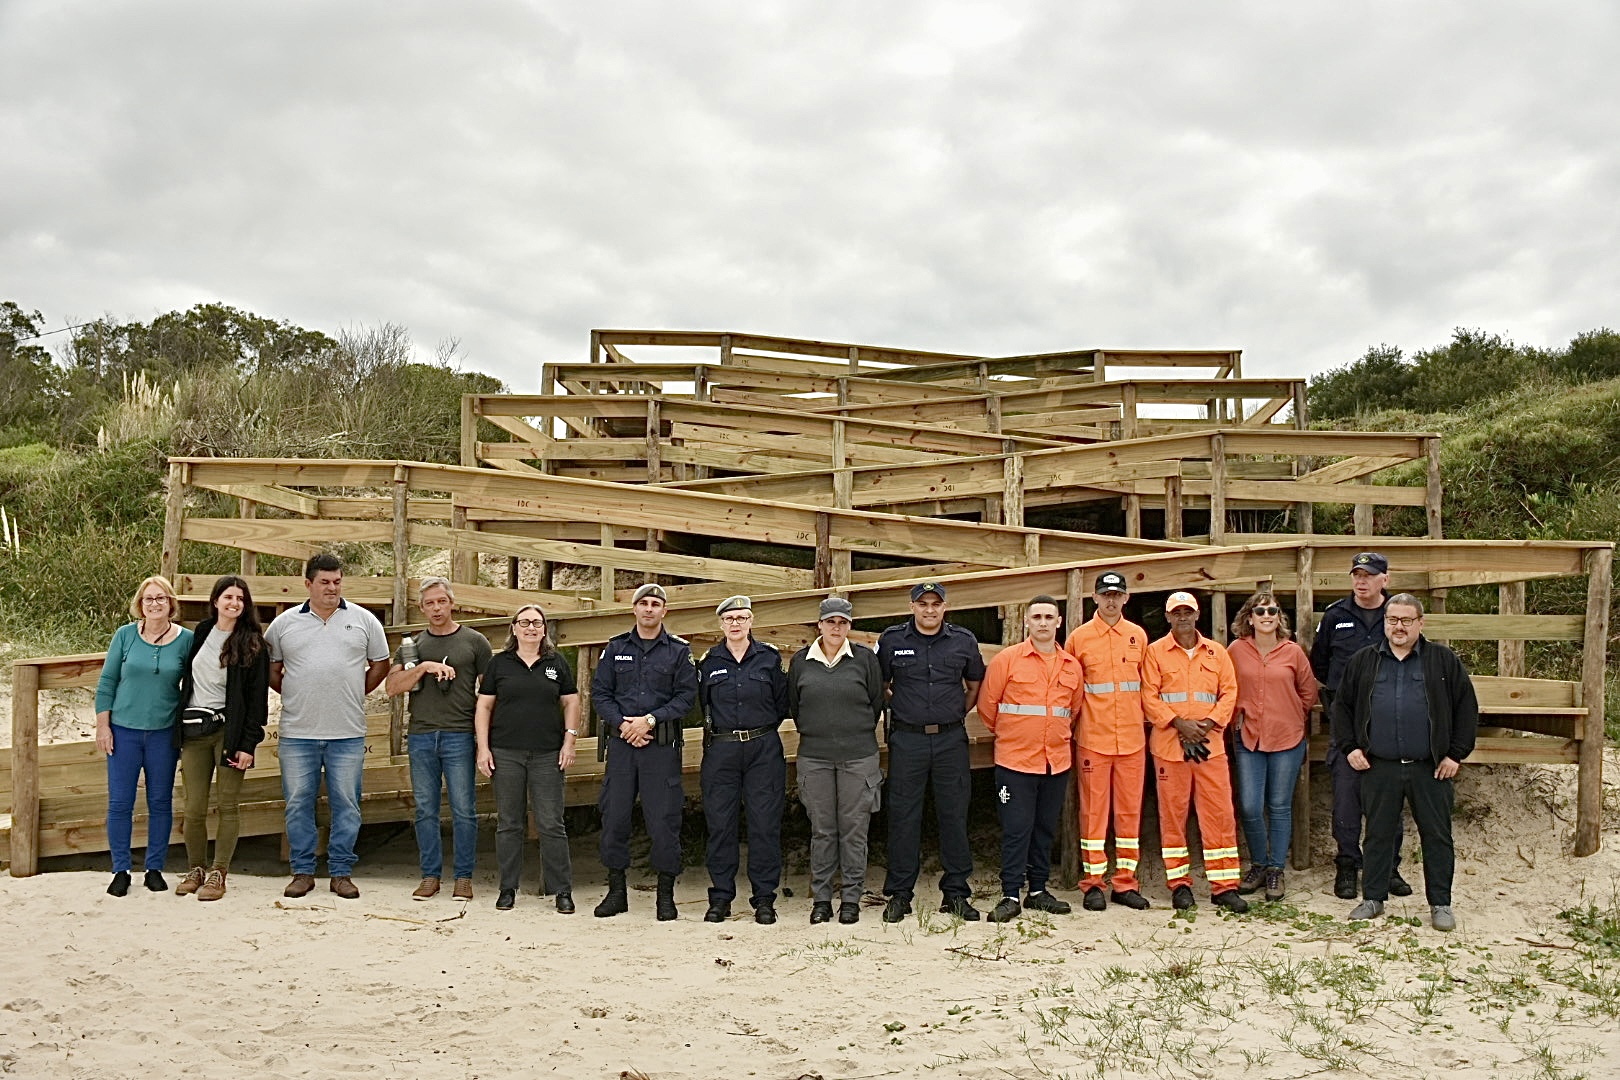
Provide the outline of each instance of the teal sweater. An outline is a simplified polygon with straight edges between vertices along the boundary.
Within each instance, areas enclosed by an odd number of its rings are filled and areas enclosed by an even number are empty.
[[[119,628],[112,637],[97,688],[95,705],[96,713],[110,711],[112,724],[136,730],[162,730],[173,726],[179,702],[181,675],[191,648],[193,633],[183,627],[174,639],[158,648],[140,638],[137,624],[129,623]]]

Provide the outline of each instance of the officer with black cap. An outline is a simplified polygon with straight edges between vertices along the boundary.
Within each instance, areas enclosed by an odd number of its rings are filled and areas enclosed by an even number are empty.
[[[681,868],[680,831],[684,794],[681,782],[681,724],[697,698],[697,679],[688,643],[663,629],[667,592],[657,583],[646,583],[633,593],[635,627],[607,642],[592,681],[592,700],[601,722],[599,738],[610,740],[599,806],[602,816],[601,858],[609,874],[608,892],[594,910],[595,917],[610,917],[628,911],[626,879],[632,815],[638,792],[651,844],[651,863],[658,876],[656,914],[659,922],[678,918],[673,886]]]
[[[946,591],[938,582],[924,582],[910,590],[912,619],[884,630],[876,648],[890,703],[889,772],[886,786],[889,812],[888,865],[884,891],[888,899],[883,915],[885,922],[896,923],[910,913],[920,866],[921,833],[926,787],[932,780],[943,872],[940,883],[943,900],[939,910],[975,922],[981,914],[970,902],[969,876],[973,866],[966,828],[972,773],[964,715],[974,708],[986,668],[972,632],[946,621]]]
[[[711,879],[705,922],[720,922],[729,917],[739,865],[739,810],[746,809],[748,828],[748,871],[755,922],[768,925],[777,921],[774,905],[782,870],[781,827],[786,795],[786,762],[778,727],[789,714],[787,678],[777,648],[752,638],[751,598],[743,594],[723,599],[716,611],[725,638],[709,650],[697,667],[699,701],[705,718],[704,751],[701,769],[701,788],[707,827],[707,866]]]
[[[1364,648],[1385,642],[1384,620],[1388,597],[1389,565],[1386,556],[1371,551],[1355,554],[1351,564],[1352,594],[1334,602],[1325,610],[1309,655],[1314,674],[1324,688],[1322,699],[1324,710],[1330,710],[1350,658]],[[1333,798],[1332,832],[1336,843],[1335,895],[1342,899],[1354,899],[1358,893],[1358,878],[1362,863],[1363,809],[1361,795],[1362,778],[1330,741],[1326,761],[1332,778]],[[1399,873],[1400,843],[1396,841],[1396,866],[1389,885],[1391,895],[1410,896],[1412,889]]]

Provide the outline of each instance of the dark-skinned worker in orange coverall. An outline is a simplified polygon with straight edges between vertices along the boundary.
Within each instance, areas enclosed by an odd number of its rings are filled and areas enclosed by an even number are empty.
[[[1153,730],[1150,740],[1158,791],[1162,851],[1173,907],[1182,911],[1194,906],[1187,832],[1188,810],[1196,804],[1207,876],[1214,904],[1240,913],[1249,907],[1238,891],[1240,877],[1235,814],[1223,732],[1234,716],[1237,688],[1234,666],[1223,647],[1198,633],[1198,600],[1188,592],[1174,592],[1165,601],[1172,632],[1150,646],[1142,664],[1143,704]]]

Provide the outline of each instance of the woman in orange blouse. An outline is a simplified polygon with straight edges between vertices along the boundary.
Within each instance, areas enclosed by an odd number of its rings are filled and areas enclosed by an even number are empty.
[[[1307,653],[1291,638],[1287,617],[1271,593],[1258,593],[1250,597],[1234,618],[1231,628],[1234,640],[1228,651],[1236,672],[1238,687],[1234,742],[1239,814],[1253,863],[1240,884],[1240,894],[1252,894],[1264,886],[1267,901],[1281,900],[1285,894],[1283,866],[1292,835],[1292,801],[1296,781],[1307,754],[1307,717],[1318,700],[1318,688]]]

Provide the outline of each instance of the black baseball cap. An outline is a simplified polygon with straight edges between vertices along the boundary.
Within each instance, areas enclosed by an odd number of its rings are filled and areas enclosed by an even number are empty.
[[[1107,571],[1098,575],[1094,583],[1094,593],[1129,592],[1129,586],[1123,575],[1117,572]]]
[[[1388,559],[1383,555],[1376,552],[1360,552],[1352,560],[1351,572],[1362,570],[1374,574],[1380,574],[1388,572]]]
[[[937,594],[941,601],[946,601],[946,592],[943,586],[936,582],[924,582],[913,587],[910,593],[910,599],[914,602],[920,600],[922,596],[931,592]]]

